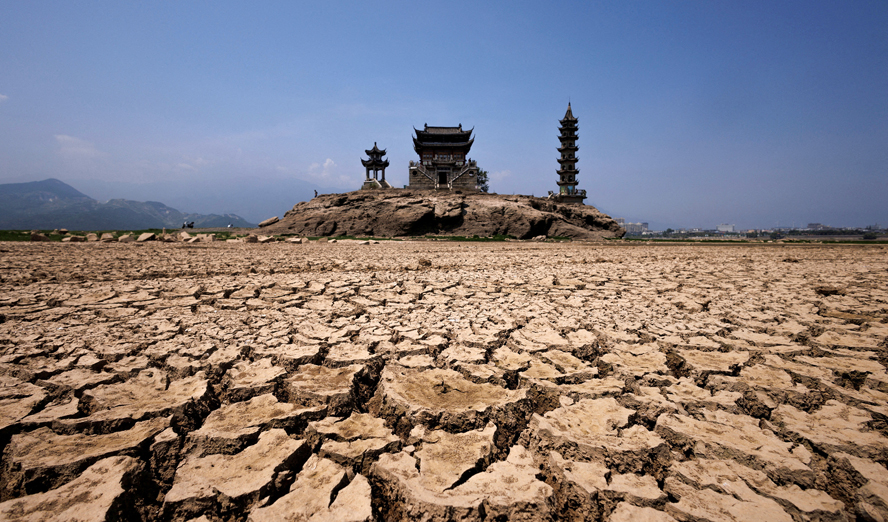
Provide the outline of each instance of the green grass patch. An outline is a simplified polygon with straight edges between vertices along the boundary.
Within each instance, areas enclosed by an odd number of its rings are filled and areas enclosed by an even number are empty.
[[[821,241],[815,240],[811,241],[805,241],[810,243],[833,244],[860,244],[865,245],[878,244],[882,245],[884,244],[888,244],[888,240],[823,240]],[[797,241],[789,241],[794,243]]]
[[[424,238],[434,240],[457,241],[491,242],[501,241],[505,241],[508,239],[516,239],[516,237],[511,235],[497,235],[486,237],[475,235],[470,237],[464,236],[438,236],[428,235]]]
[[[63,238],[74,235],[84,237],[90,233],[94,233],[100,237],[106,233],[111,233],[116,238],[127,234],[131,234],[136,238],[140,235],[147,232],[153,233],[159,236],[163,233],[163,229],[142,229],[138,230],[117,230],[71,231],[66,235],[56,234],[52,234],[53,230],[37,230],[37,232],[44,234],[52,240],[60,242]],[[0,230],[0,242],[5,241],[30,241],[30,234],[31,230]],[[178,229],[168,229],[167,233],[174,234],[178,234]]]
[[[311,241],[316,241],[325,238],[329,240],[348,240],[371,241],[401,241],[403,239],[387,237],[371,237],[373,236],[365,237],[345,235],[338,236],[334,236],[330,237],[326,236],[304,236]],[[288,234],[285,236],[302,237],[298,235]]]
[[[340,236],[331,237],[328,239],[345,240],[373,241],[401,241],[401,239],[397,239],[388,237],[366,237],[356,236],[342,235]]]
[[[30,241],[30,231],[4,230],[0,231],[0,241]],[[47,231],[43,233],[51,232],[52,231]]]
[[[831,240],[809,239],[789,239],[771,240],[766,238],[762,239],[729,239],[707,238],[653,238],[631,237],[626,237],[622,238],[605,238],[610,241],[671,243],[715,244],[828,244],[888,244],[888,240]]]

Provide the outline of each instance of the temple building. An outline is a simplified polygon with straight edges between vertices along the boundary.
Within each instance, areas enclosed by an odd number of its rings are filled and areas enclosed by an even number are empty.
[[[366,170],[366,176],[362,188],[363,189],[393,188],[385,179],[385,168],[389,166],[389,161],[382,158],[386,153],[385,149],[379,150],[375,141],[374,148],[365,151],[369,158],[368,160],[361,160]],[[379,175],[381,171],[381,180]],[[373,173],[371,178],[371,172]]]
[[[423,130],[414,129],[414,149],[419,157],[419,161],[409,161],[409,188],[423,189],[476,190],[476,185],[478,168],[475,162],[467,157],[474,140],[472,134],[473,130],[463,131],[461,124],[457,127],[431,127],[426,124]]]
[[[559,190],[557,194],[550,191],[550,198],[566,203],[582,203],[586,196],[586,190],[577,190],[576,185],[578,184],[577,177],[579,171],[576,167],[578,148],[576,144],[578,123],[578,119],[573,116],[570,102],[564,117],[560,122],[561,126],[559,128],[561,146],[557,149],[561,155],[558,161],[561,168],[556,172],[559,176]]]

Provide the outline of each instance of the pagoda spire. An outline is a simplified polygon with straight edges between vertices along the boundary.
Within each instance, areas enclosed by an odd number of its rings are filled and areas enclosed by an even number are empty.
[[[564,117],[561,121],[562,123],[565,121],[575,121],[573,122],[579,121],[573,116],[572,112],[571,103],[569,102],[567,110]]]

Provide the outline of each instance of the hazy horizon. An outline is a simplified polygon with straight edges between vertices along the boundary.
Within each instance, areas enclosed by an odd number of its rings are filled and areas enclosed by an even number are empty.
[[[491,176],[491,192],[543,195],[556,188],[558,122],[570,101],[579,122],[579,188],[587,190],[587,202],[614,217],[649,222],[653,229],[703,227],[729,222],[740,228],[768,228],[818,222],[835,226],[863,226],[888,222],[884,197],[888,189],[888,2],[863,1],[851,3],[811,2],[738,3],[668,2],[538,4],[529,2],[451,3],[443,12],[437,5],[402,2],[373,5],[361,3],[181,3],[138,5],[89,2],[66,4],[5,2],[0,35],[0,184],[57,178],[95,199],[157,200],[184,212],[235,213],[253,222],[282,213],[314,192],[358,190],[365,174],[359,161],[374,142],[388,151],[387,179],[397,186],[406,184],[413,126],[461,124],[476,131],[471,155]]]

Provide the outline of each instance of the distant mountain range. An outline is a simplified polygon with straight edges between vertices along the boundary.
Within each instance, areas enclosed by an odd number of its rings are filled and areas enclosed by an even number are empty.
[[[42,181],[23,183],[0,184],[0,229],[46,229],[65,228],[71,230],[134,230],[152,228],[180,228],[184,222],[194,222],[196,228],[225,227],[230,224],[235,227],[257,227],[236,214],[210,215],[184,213],[158,202],[141,202],[122,199],[112,199],[106,202],[96,201],[56,178]]]

